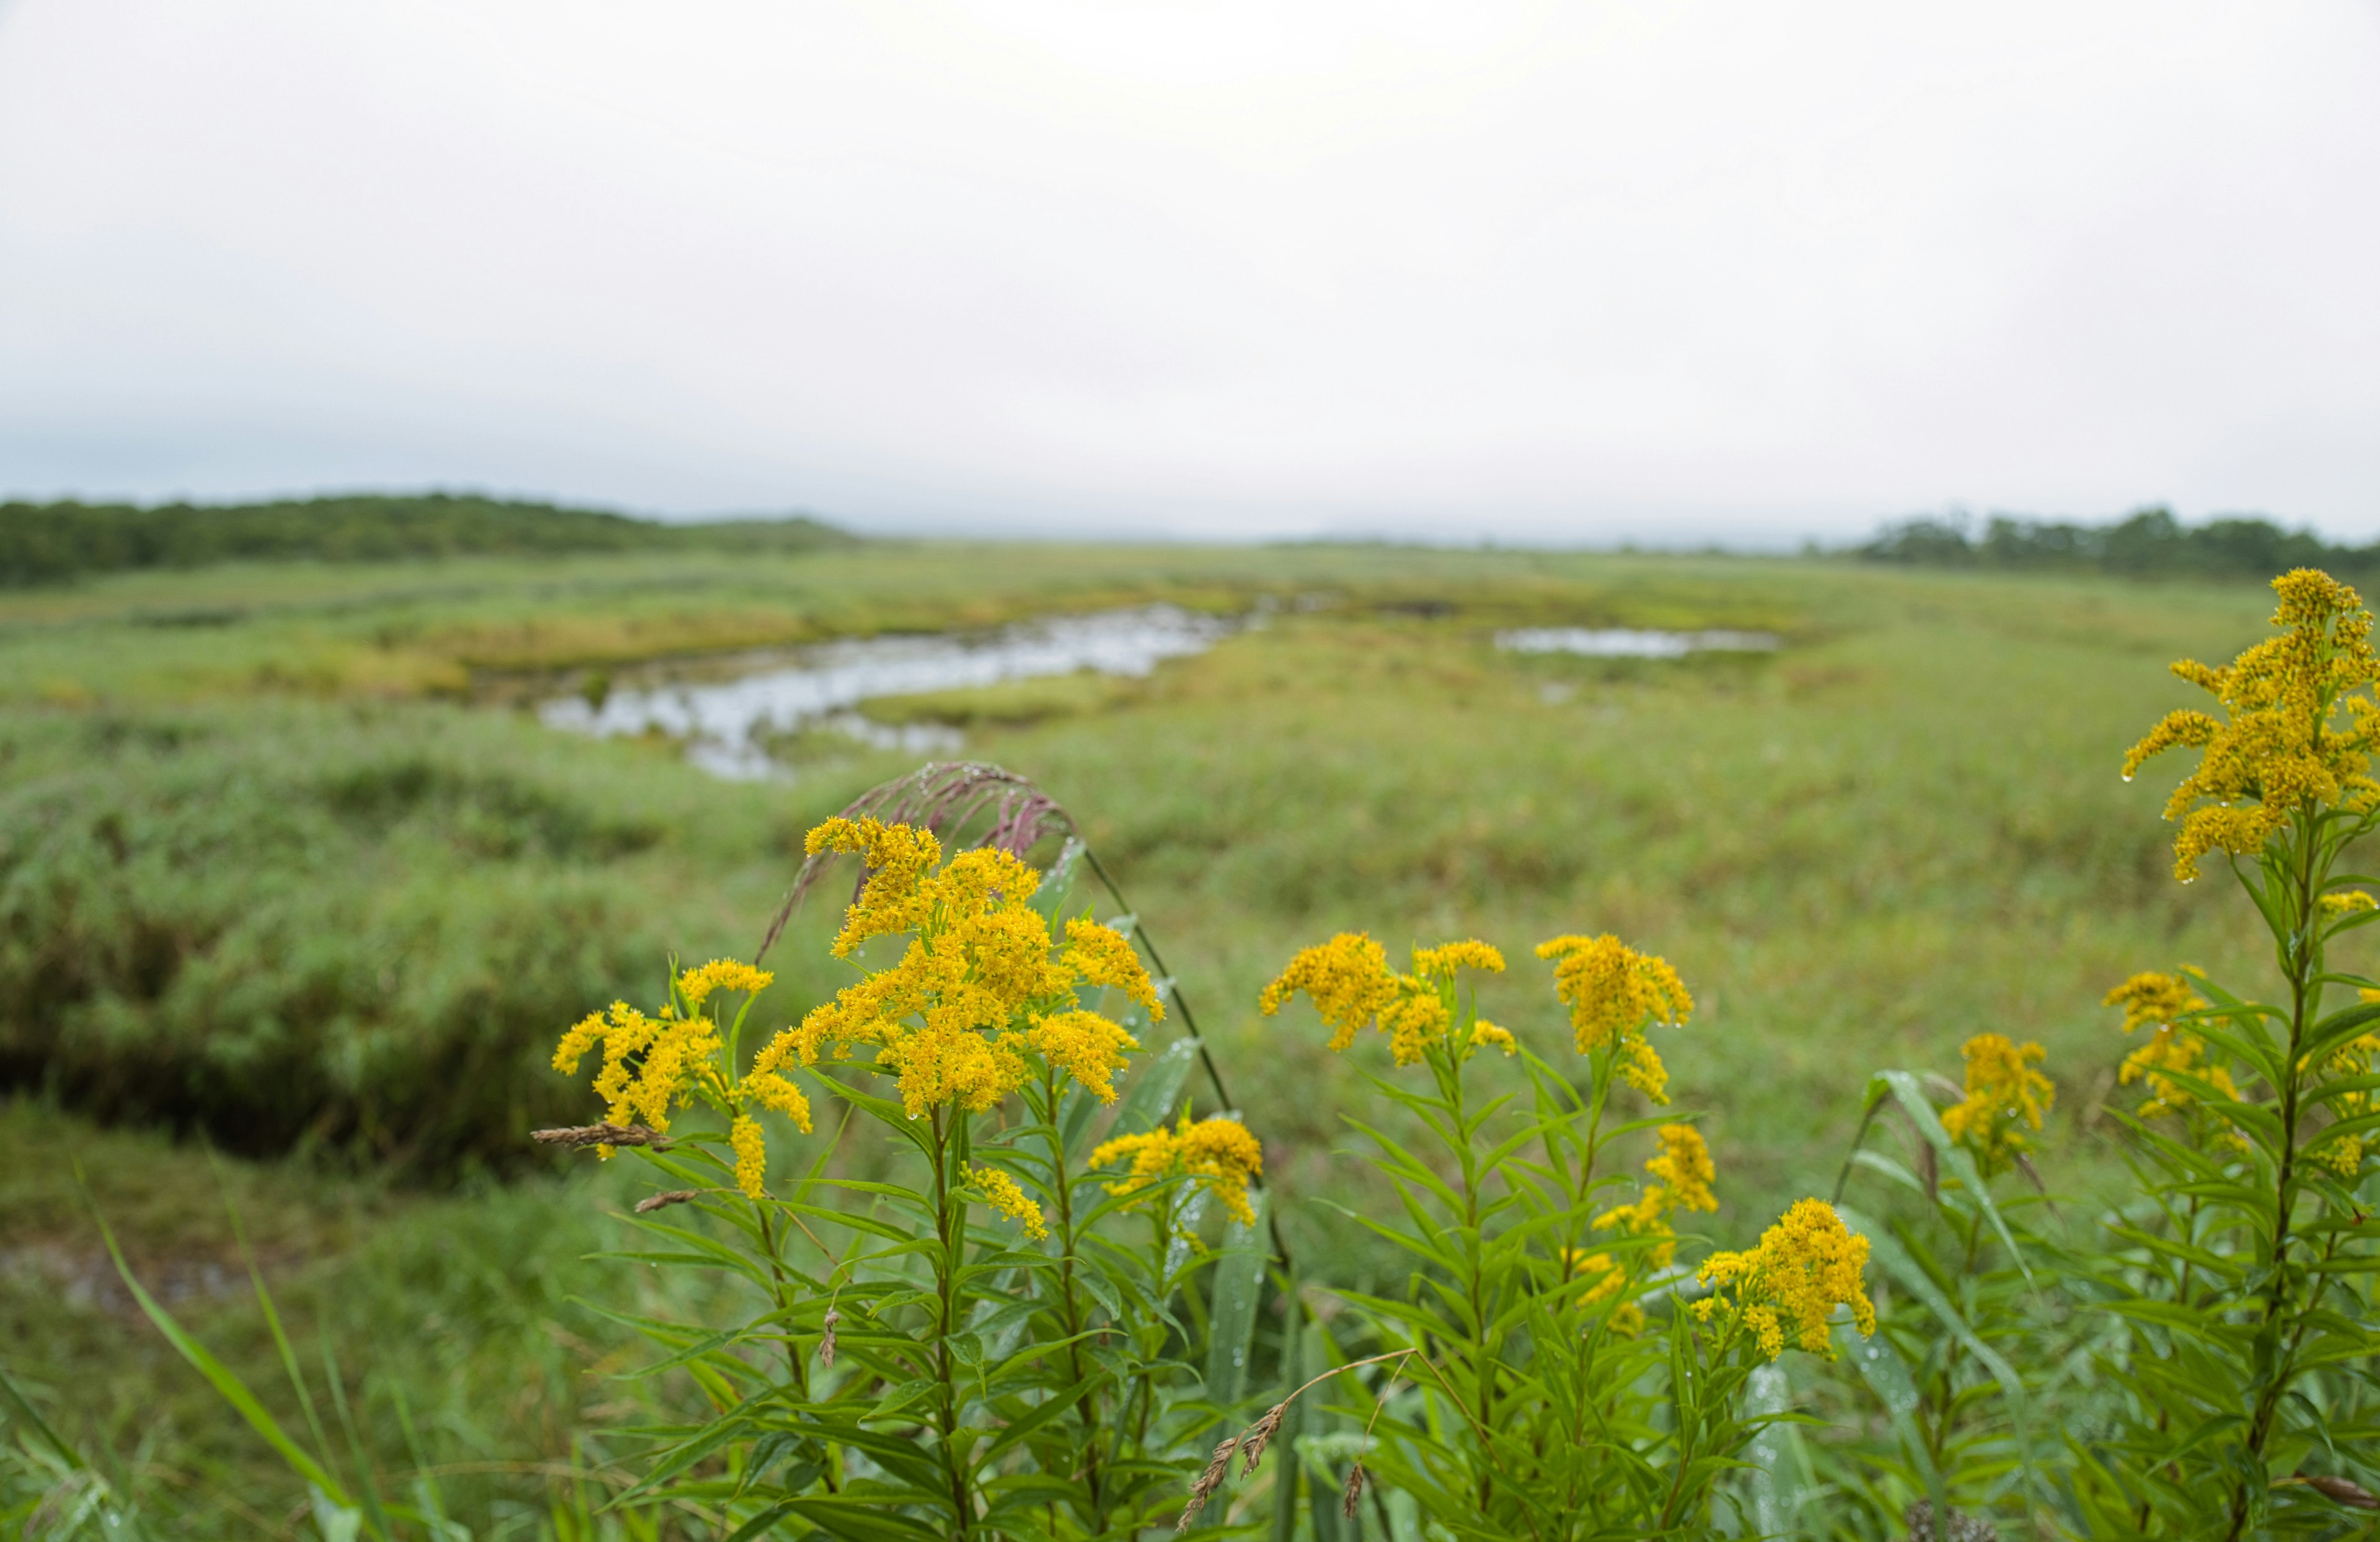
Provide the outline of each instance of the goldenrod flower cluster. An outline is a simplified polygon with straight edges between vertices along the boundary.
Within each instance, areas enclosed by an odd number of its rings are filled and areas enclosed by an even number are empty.
[[[1580,1299],[1588,1305],[1602,1304],[1624,1286],[1627,1276],[1609,1253],[1566,1248],[1560,1253],[1564,1279],[1591,1279],[1596,1281]],[[1605,1321],[1613,1331],[1632,1338],[1642,1332],[1647,1322],[1642,1307],[1634,1301],[1623,1301],[1612,1308]]]
[[[1715,1295],[1696,1304],[1694,1310],[1706,1322],[1730,1301],[1742,1324],[1754,1330],[1762,1352],[1772,1361],[1783,1354],[1788,1326],[1801,1349],[1832,1357],[1828,1321],[1837,1305],[1848,1305],[1861,1334],[1872,1334],[1876,1324],[1874,1307],[1864,1289],[1863,1274],[1870,1248],[1866,1238],[1851,1233],[1830,1206],[1814,1197],[1795,1203],[1752,1250],[1714,1254],[1701,1265],[1697,1277],[1703,1283],[1729,1293],[1729,1299]]]
[[[1662,1150],[1644,1164],[1647,1172],[1659,1181],[1644,1186],[1635,1204],[1618,1207],[1595,1219],[1596,1230],[1621,1230],[1625,1235],[1654,1239],[1645,1255],[1651,1268],[1667,1268],[1675,1257],[1675,1234],[1668,1218],[1672,1210],[1680,1208],[1709,1212],[1718,1208],[1713,1188],[1716,1170],[1702,1136],[1693,1125],[1674,1123],[1662,1126],[1658,1133]]]
[[[2226,1066],[2204,1062],[2204,1040],[2177,1026],[2173,1020],[2209,1006],[2180,976],[2145,972],[2135,975],[2108,992],[2102,1004],[2125,1008],[2124,1033],[2145,1026],[2153,1029],[2150,1038],[2128,1055],[2119,1068],[2119,1085],[2130,1086],[2145,1079],[2152,1095],[2136,1111],[2144,1120],[2187,1111],[2194,1106],[2194,1097],[2167,1073],[2180,1073],[2207,1082],[2226,1097],[2237,1099],[2240,1094]]]
[[[1690,1019],[1694,1005],[1675,970],[1662,957],[1636,953],[1609,933],[1593,938],[1566,934],[1537,945],[1537,956],[1556,960],[1556,997],[1569,1007],[1578,1052],[1584,1055],[1618,1038],[1621,1075],[1656,1104],[1666,1104],[1667,1072],[1644,1032],[1650,1021],[1681,1026]]]
[[[2129,1034],[2143,1025],[2168,1026],[2177,1019],[2210,1005],[2180,976],[2151,972],[2137,973],[2109,991],[2103,1000],[2103,1006],[2121,1005],[2126,1009],[2122,1031]]]
[[[1404,1065],[1421,1062],[1429,1049],[1444,1044],[1455,1021],[1453,981],[1459,969],[1501,972],[1505,963],[1499,950],[1476,939],[1414,950],[1412,974],[1400,975],[1389,968],[1383,946],[1364,933],[1341,933],[1327,943],[1303,949],[1260,995],[1260,1011],[1270,1016],[1299,991],[1305,992],[1332,1033],[1330,1049],[1342,1052],[1367,1024],[1389,1036],[1394,1063]],[[1494,1024],[1479,1022],[1462,1049],[1466,1056],[1483,1045],[1494,1045],[1509,1055],[1518,1048],[1511,1034]]]
[[[2354,589],[2314,569],[2298,569],[2273,580],[2279,602],[2271,623],[2281,633],[2251,648],[2224,669],[2183,660],[2172,665],[2173,673],[2210,692],[2225,710],[2222,719],[2196,710],[2173,711],[2127,753],[2122,770],[2128,781],[2148,758],[2176,747],[2202,749],[2200,764],[2171,795],[2165,817],[2183,821],[2176,839],[2176,876],[2186,882],[2197,875],[2199,858],[2216,850],[2251,856],[2294,814],[2325,804],[2362,810],[2380,806],[2380,784],[2369,776],[2371,752],[2380,745],[2380,706],[2366,693],[2380,675],[2380,661],[2369,640],[2372,618]],[[2350,720],[2343,730],[2335,722],[2343,708]]]
[[[2380,909],[2380,898],[2366,891],[2351,889],[2323,894],[2317,902],[2324,912],[2334,917],[2344,917]]]
[[[712,959],[671,979],[671,1003],[650,1017],[625,1002],[613,1002],[610,1011],[589,1014],[554,1046],[554,1071],[573,1075],[589,1050],[602,1044],[602,1070],[595,1074],[595,1091],[603,1099],[606,1123],[643,1123],[653,1130],[669,1130],[669,1112],[698,1099],[732,1115],[727,1139],[735,1153],[735,1185],[759,1198],[767,1158],[752,1109],[773,1109],[809,1134],[809,1099],[783,1075],[759,1074],[732,1081],[722,1058],[718,1023],[702,1012],[703,1002],[725,989],[758,996],[777,976],[732,959]],[[597,1147],[608,1158],[613,1147]]]
[[[739,1188],[757,1198],[761,1192],[766,1160],[762,1134],[749,1111],[764,1107],[783,1113],[806,1133],[812,1127],[809,1104],[798,1088],[773,1072],[759,1072],[735,1081],[724,1065],[719,1025],[700,1010],[712,995],[724,990],[756,994],[772,983],[772,974],[735,961],[718,960],[682,971],[672,983],[674,1001],[651,1018],[623,1002],[581,1021],[565,1033],[552,1062],[557,1071],[574,1074],[587,1051],[601,1044],[604,1058],[594,1086],[606,1103],[606,1121],[619,1125],[640,1122],[657,1132],[667,1132],[672,1109],[688,1105],[698,1097],[732,1115],[730,1137]]]
[[[765,1141],[758,1121],[747,1115],[737,1115],[731,1123],[730,1144],[736,1159],[735,1170],[737,1185],[747,1196],[758,1197],[762,1194],[765,1173]]]
[[[2380,1055],[2380,1033],[2365,1033],[2335,1053],[2326,1062],[2325,1070],[2332,1078],[2370,1076]],[[2364,1155],[2374,1147],[2374,1141],[2365,1134],[2350,1134],[2335,1138],[2321,1154],[2321,1159],[2342,1177],[2353,1178],[2360,1171]],[[2375,1092],[2369,1089],[2339,1093],[2330,1103],[2333,1119],[2342,1122],[2360,1118],[2375,1111]],[[2366,989],[2358,993],[2366,1004],[2380,1004],[2380,990]]]
[[[969,1164],[968,1176],[987,1203],[999,1212],[1019,1221],[1027,1236],[1036,1239],[1046,1238],[1048,1234],[1046,1216],[1039,1207],[1025,1195],[1011,1174],[995,1167]]]
[[[2016,1044],[2000,1034],[1982,1034],[1964,1043],[1966,1099],[1942,1113],[1945,1131],[1977,1152],[1986,1176],[2008,1167],[2027,1144],[2022,1126],[2038,1132],[2055,1099],[2055,1086],[2033,1065],[2046,1059],[2046,1050],[2037,1043]]]
[[[775,1037],[754,1061],[754,1075],[774,1075],[792,1062],[813,1065],[823,1052],[845,1058],[855,1045],[875,1047],[874,1062],[895,1074],[905,1111],[915,1118],[940,1105],[978,1113],[995,1106],[1032,1076],[1036,1055],[1106,1101],[1115,1099],[1112,1077],[1139,1042],[1120,1025],[1079,1007],[1078,982],[1115,988],[1161,1019],[1162,1005],[1127,938],[1084,917],[1067,922],[1062,948],[1030,902],[1040,875],[1006,851],[973,849],[942,861],[939,844],[929,831],[837,818],[810,832],[808,850],[859,853],[870,870],[834,944],[844,957],[870,938],[911,934],[904,956],[885,969],[871,973]]]
[[[1240,1121],[1218,1114],[1194,1123],[1185,1109],[1177,1128],[1159,1127],[1147,1133],[1116,1137],[1104,1142],[1091,1152],[1089,1166],[1100,1169],[1129,1159],[1129,1169],[1122,1179],[1105,1185],[1110,1194],[1123,1196],[1140,1192],[1167,1178],[1194,1177],[1238,1221],[1253,1226],[1256,1217],[1249,1196],[1250,1183],[1262,1172],[1262,1147]]]

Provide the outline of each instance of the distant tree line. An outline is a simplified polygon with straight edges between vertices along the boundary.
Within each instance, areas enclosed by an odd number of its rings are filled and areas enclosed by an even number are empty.
[[[669,524],[611,513],[461,494],[431,493],[417,495],[356,495],[246,504],[141,506],[70,502],[0,504],[0,588],[55,583],[95,573],[150,567],[188,567],[230,561],[309,559],[347,562],[484,554],[541,554],[698,549],[789,552],[852,542],[852,536],[810,516]]]
[[[2141,575],[2265,577],[2300,566],[2319,566],[2341,573],[2380,570],[2380,547],[2333,546],[2308,530],[2290,531],[2263,518],[2229,517],[2185,527],[2165,507],[2150,507],[2111,524],[2093,525],[1991,516],[1977,534],[1963,517],[1919,516],[1889,525],[1854,554],[1870,561],[1929,565]]]

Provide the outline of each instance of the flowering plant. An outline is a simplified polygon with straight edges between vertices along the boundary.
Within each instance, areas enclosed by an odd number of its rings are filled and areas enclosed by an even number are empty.
[[[1500,950],[1475,940],[1413,951],[1409,973],[1392,969],[1379,942],[1348,932],[1297,953],[1261,998],[1268,1015],[1306,995],[1343,1052],[1367,1026],[1386,1036],[1394,1066],[1426,1071],[1423,1086],[1367,1074],[1363,1080],[1427,1134],[1419,1149],[1390,1134],[1384,1120],[1349,1117],[1403,1203],[1402,1222],[1350,1217],[1407,1255],[1414,1270],[1403,1293],[1335,1292],[1354,1309],[1370,1353],[1336,1378],[1343,1417],[1363,1427],[1340,1503],[1342,1520],[1358,1513],[1367,1480],[1429,1519],[1433,1536],[1569,1538],[1703,1533],[1736,1503],[1744,1451],[1767,1420],[1744,1409],[1747,1378],[1791,1347],[1832,1354],[1829,1324],[1840,1314],[1862,1333],[1874,1325],[1861,1277],[1867,1249],[1820,1200],[1800,1203],[1747,1253],[1710,1255],[1695,1271],[1678,1264],[1677,1215],[1716,1209],[1714,1164],[1696,1127],[1664,1114],[1611,1118],[1621,1087],[1653,1109],[1668,1103],[1666,1073],[1648,1030],[1689,1019],[1694,1003],[1672,967],[1610,937],[1560,937],[1541,945],[1585,1067],[1585,1086],[1479,1013],[1469,977],[1506,968]],[[1255,1456],[1298,1411],[1295,1391],[1219,1451],[1194,1495],[1194,1510],[1220,1482],[1235,1442]],[[1610,1192],[1630,1181],[1606,1165],[1613,1145],[1649,1133],[1658,1146],[1627,1203]],[[1312,1534],[1330,1526],[1318,1482]],[[1509,1062],[1503,1087],[1480,1084]],[[1295,1467],[1276,1487],[1294,1494]]]
[[[1222,1259],[1245,1275],[1262,1150],[1233,1117],[1166,1123],[1183,1062],[1118,1094],[1142,1026],[1163,1017],[1162,1000],[1125,934],[1082,916],[1062,917],[1039,872],[1002,849],[944,854],[929,830],[840,818],[810,832],[809,851],[859,855],[867,877],[832,945],[861,977],[742,1059],[744,1030],[769,974],[726,961],[683,971],[653,1017],[621,1003],[569,1030],[555,1057],[565,1071],[600,1044],[605,1123],[554,1135],[570,1143],[634,1149],[665,1186],[637,1208],[662,1245],[648,1262],[725,1269],[752,1287],[755,1313],[737,1327],[643,1324],[671,1352],[645,1375],[685,1369],[705,1394],[698,1415],[662,1429],[638,1487],[706,1507],[724,1535],[757,1536],[777,1525],[867,1537],[1129,1535],[1176,1503],[1213,1413],[1201,1400],[1199,1312],[1179,1309]],[[795,1175],[771,1160],[767,1116],[809,1134],[814,1106],[795,1077],[886,1131],[913,1175],[878,1183],[829,1174],[826,1146]],[[1235,1220],[1243,1245],[1221,1255],[1198,1244],[1197,1213],[1209,1197]],[[672,1111],[699,1103],[716,1111],[724,1135],[674,1131]],[[735,991],[744,999],[724,1025],[706,1009]],[[1085,1154],[1096,1122],[1109,1109],[1111,1137]],[[1147,1245],[1126,1241],[1134,1213],[1150,1220]]]

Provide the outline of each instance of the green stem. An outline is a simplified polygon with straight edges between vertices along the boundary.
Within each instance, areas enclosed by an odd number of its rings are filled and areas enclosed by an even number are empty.
[[[934,1158],[934,1193],[938,1246],[934,1256],[937,1304],[934,1363],[939,1390],[937,1415],[942,1459],[953,1505],[955,1537],[965,1539],[972,1534],[972,1505],[965,1466],[957,1449],[958,1399],[951,1342],[956,1331],[958,1259],[954,1251],[964,1245],[964,1238],[954,1220],[951,1177],[952,1144],[943,1109],[936,1108],[929,1116]]]
[[[1045,1064],[1043,1082],[1046,1142],[1050,1153],[1058,1213],[1062,1323],[1066,1337],[1069,1374],[1077,1392],[1076,1404],[1084,1432],[1084,1482],[1091,1505],[1094,1536],[1105,1531],[1106,1524],[1093,1389],[1084,1371],[1082,1332],[1085,1321],[1075,1281],[1075,1239],[1072,1209],[1072,1183],[1059,1122],[1060,1092],[1056,1068]]]
[[[2270,1278],[2265,1293],[2265,1327],[2276,1325],[2289,1310],[2289,1260],[2295,1198],[2297,1128],[2301,1081],[2300,1061],[2310,1014],[2318,1006],[2319,990],[2312,982],[2317,965],[2318,820],[2310,809],[2298,814],[2296,849],[2291,853],[2296,902],[2293,934],[2279,939],[2291,992],[2289,1036],[2279,1092],[2280,1150],[2277,1174],[2276,1213],[2267,1260]],[[2277,1356],[2259,1392],[2246,1444],[2251,1463],[2261,1463],[2281,1398],[2291,1379],[2289,1362],[2294,1358],[2294,1342],[2290,1353]],[[2232,1501],[2227,1542],[2237,1542],[2248,1519],[2251,1481],[2243,1477]]]

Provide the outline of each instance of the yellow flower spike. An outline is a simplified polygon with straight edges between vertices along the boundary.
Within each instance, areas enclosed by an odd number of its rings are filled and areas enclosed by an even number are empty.
[[[1413,953],[1414,975],[1424,979],[1451,979],[1458,969],[1468,968],[1492,973],[1502,973],[1506,966],[1500,950],[1481,941],[1471,939],[1426,949],[1415,949]]]
[[[1662,1126],[1658,1133],[1663,1150],[1645,1164],[1646,1171],[1659,1180],[1674,1207],[1706,1212],[1715,1211],[1718,1206],[1712,1189],[1716,1176],[1715,1168],[1701,1133],[1690,1124],[1674,1123]]]
[[[1484,1047],[1493,1047],[1500,1050],[1508,1058],[1516,1054],[1518,1048],[1517,1040],[1510,1031],[1488,1020],[1480,1019],[1475,1023],[1472,1040],[1473,1051]]]
[[[917,929],[928,917],[931,898],[919,891],[922,879],[941,862],[940,844],[930,832],[905,825],[886,825],[872,817],[857,821],[837,817],[813,829],[806,839],[806,851],[813,856],[830,851],[861,855],[868,870],[859,898],[846,912],[845,923],[833,942],[834,955],[844,958],[867,938]]]
[[[1305,992],[1332,1033],[1329,1048],[1342,1052],[1367,1024],[1390,1036],[1392,1059],[1400,1066],[1421,1062],[1430,1050],[1445,1043],[1455,1018],[1447,998],[1457,970],[1468,968],[1498,973],[1504,967],[1501,953],[1483,941],[1469,940],[1413,951],[1414,974],[1399,975],[1388,968],[1384,948],[1364,933],[1341,933],[1327,943],[1302,950],[1259,997],[1260,1011],[1270,1016],[1296,993]],[[1489,1024],[1473,1038],[1473,1045],[1494,1042],[1512,1053],[1518,1048],[1507,1031]]]
[[[1964,1045],[1966,1099],[1941,1114],[1946,1132],[1977,1152],[1986,1177],[2009,1166],[2027,1143],[2022,1125],[2038,1133],[2055,1099],[2054,1083],[2031,1066],[2046,1058],[2046,1052],[2038,1043],[2016,1044],[1998,1033],[1972,1037]]]
[[[1681,1026],[1691,1018],[1694,1003],[1674,969],[1662,958],[1628,948],[1610,933],[1594,938],[1566,934],[1537,945],[1538,957],[1556,961],[1556,994],[1570,1009],[1579,1053],[1584,1054],[1619,1036],[1633,1034],[1649,1019]]]
[[[1598,1305],[1619,1293],[1626,1283],[1626,1277],[1608,1253],[1590,1254],[1579,1249],[1563,1249],[1560,1258],[1565,1279],[1592,1278],[1596,1282],[1579,1298],[1582,1305]],[[1606,1320],[1611,1330],[1624,1337],[1634,1338],[1643,1331],[1647,1319],[1637,1303],[1626,1300],[1612,1307]]]
[[[1274,1015],[1284,1002],[1302,990],[1307,995],[1332,1033],[1329,1048],[1342,1052],[1353,1043],[1356,1033],[1399,995],[1397,977],[1386,967],[1384,948],[1364,933],[1340,933],[1329,942],[1299,951],[1281,975],[1265,989],[1258,1001],[1263,1015]]]
[[[1184,1171],[1200,1178],[1203,1185],[1222,1204],[1226,1211],[1244,1225],[1254,1225],[1256,1218],[1249,1196],[1251,1181],[1261,1174],[1263,1160],[1260,1144],[1239,1120],[1215,1115],[1190,1126],[1184,1134],[1182,1160]]]
[[[2143,971],[2109,991],[2103,1000],[2103,1005],[2125,1007],[2123,1031],[2128,1034],[2143,1026],[2168,1026],[2175,1019],[2210,1005],[2179,976]]]
[[[1712,1188],[1717,1174],[1702,1135],[1691,1125],[1672,1123],[1659,1129],[1661,1150],[1644,1164],[1647,1173],[1660,1182],[1645,1184],[1635,1204],[1615,1207],[1592,1222],[1596,1231],[1620,1230],[1626,1235],[1653,1239],[1645,1255],[1650,1268],[1667,1268],[1675,1258],[1675,1232],[1667,1217],[1675,1208],[1713,1211],[1718,1206]]]
[[[1008,852],[964,851],[933,871],[939,850],[926,832],[866,821],[831,821],[812,833],[812,848],[863,851],[872,872],[843,940],[912,931],[901,958],[855,982],[772,1038],[753,1062],[755,1076],[871,1049],[875,1064],[896,1076],[905,1111],[915,1118],[943,1105],[984,1112],[1038,1076],[1035,1055],[1108,1101],[1114,1098],[1113,1078],[1139,1042],[1117,1024],[1077,1007],[1074,983],[1080,979],[1122,990],[1160,1016],[1155,993],[1127,939],[1111,929],[1080,919],[1068,925],[1062,951],[1030,902],[1040,876]]]
[[[1635,1035],[1626,1041],[1619,1069],[1621,1079],[1634,1087],[1657,1106],[1666,1106],[1670,1101],[1666,1094],[1667,1070],[1648,1039]]]
[[[2330,1078],[2371,1075],[2375,1059],[2380,1057],[2380,1033],[2365,1033],[2332,1055],[2324,1067]],[[2332,1142],[2317,1158],[2343,1178],[2353,1178],[2359,1173],[2365,1153],[2374,1147],[2374,1141],[2368,1135],[2350,1135]],[[2340,1093],[2333,1101],[2333,1112],[2338,1121],[2361,1118],[2374,1111],[2375,1092],[2367,1090]],[[2380,1002],[2380,992],[2366,988],[2358,993],[2366,1003]]]
[[[735,1172],[737,1186],[747,1197],[758,1199],[762,1196],[765,1173],[765,1147],[762,1133],[757,1121],[747,1116],[737,1116],[731,1123],[730,1143],[736,1158]]]
[[[2314,569],[2299,569],[2273,580],[2278,604],[2270,623],[2278,633],[2245,650],[2228,666],[2216,668],[2184,660],[2172,672],[2217,698],[2225,717],[2188,710],[2169,714],[2126,754],[2122,768],[2128,781],[2147,759],[2173,747],[2201,750],[2199,765],[2174,789],[2165,817],[2181,821],[2175,842],[2176,876],[2186,882],[2197,876],[2199,859],[2215,851],[2253,856],[2294,812],[2322,804],[2360,810],[2372,807],[2380,790],[2369,775],[2371,754],[2380,743],[2380,715],[2367,691],[2380,677],[2380,661],[2370,642],[2372,617],[2354,589]],[[2342,707],[2351,720],[2343,729],[2335,722]]]
[[[1766,1356],[1773,1361],[1783,1354],[1789,1324],[1799,1348],[1829,1357],[1834,1354],[1827,1322],[1837,1305],[1848,1305],[1863,1336],[1875,1332],[1875,1309],[1864,1291],[1863,1275],[1869,1251],[1867,1239],[1851,1232],[1829,1205],[1814,1197],[1799,1201],[1765,1232],[1755,1249],[1711,1255],[1696,1272],[1700,1282],[1729,1293]],[[1697,1304],[1696,1314],[1706,1321],[1717,1308]]]
[[[1084,917],[1068,920],[1065,928],[1066,946],[1062,962],[1075,977],[1089,983],[1119,990],[1151,1014],[1151,1021],[1163,1020],[1163,1006],[1130,939],[1111,928]]]
[[[2380,909],[2380,900],[2365,890],[2349,890],[2322,895],[2318,903],[2325,912],[2333,916],[2346,916]]]
[[[748,1103],[784,1114],[803,1134],[812,1133],[812,1116],[808,1101],[801,1090],[774,1071],[759,1071],[749,1075],[739,1085],[738,1091]]]
[[[1177,1129],[1158,1128],[1148,1133],[1112,1138],[1093,1150],[1087,1166],[1098,1170],[1129,1159],[1130,1168],[1121,1179],[1104,1185],[1111,1195],[1126,1196],[1143,1191],[1165,1177],[1192,1175],[1240,1222],[1253,1226],[1256,1217],[1248,1195],[1251,1182],[1262,1172],[1261,1146],[1239,1120],[1219,1115],[1193,1123],[1186,1110]]]
[[[1536,947],[1537,956],[1556,961],[1556,995],[1569,1008],[1577,1051],[1585,1055],[1617,1039],[1620,1046],[1619,1075],[1658,1106],[1668,1103],[1666,1068],[1644,1033],[1650,1021],[1680,1026],[1689,1021],[1694,1005],[1675,970],[1662,958],[1628,948],[1613,935],[1592,937],[1567,935],[1548,940]]]
[[[710,993],[719,990],[737,990],[755,993],[767,988],[773,980],[773,974],[734,960],[717,959],[699,966],[684,970],[677,982],[678,990],[691,1007],[698,1008]]]
[[[1026,1235],[1036,1240],[1049,1235],[1045,1213],[1022,1190],[1010,1174],[997,1168],[984,1165],[969,1165],[969,1177],[987,1203],[995,1210],[1020,1222]]]
[[[1428,1049],[1443,1043],[1452,1022],[1452,1014],[1435,990],[1404,991],[1379,1010],[1378,1026],[1390,1036],[1392,1062],[1401,1066],[1422,1062]]]
[[[1129,1051],[1140,1048],[1139,1042],[1119,1025],[1092,1012],[1077,1011],[1036,1017],[1026,1037],[1034,1050],[1104,1102],[1112,1103],[1117,1099],[1111,1079]]]

